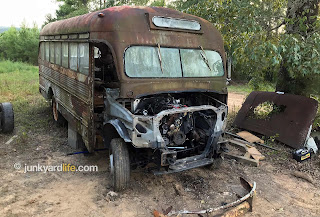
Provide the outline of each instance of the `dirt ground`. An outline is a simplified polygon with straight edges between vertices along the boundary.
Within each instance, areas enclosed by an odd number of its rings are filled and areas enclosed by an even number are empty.
[[[291,149],[280,145],[274,145],[282,151],[276,152],[263,148],[257,147],[266,157],[259,167],[253,167],[230,160],[225,159],[219,169],[199,168],[180,173],[159,176],[155,176],[143,169],[136,170],[132,172],[130,188],[114,196],[108,177],[109,175],[108,154],[106,150],[90,155],[79,154],[73,155],[66,154],[74,152],[67,144],[67,128],[57,128],[50,119],[51,113],[49,107],[41,107],[28,114],[16,114],[17,127],[14,133],[10,135],[0,135],[0,216],[115,216],[120,217],[139,216],[151,216],[154,209],[161,211],[171,206],[176,210],[196,210],[219,206],[237,199],[236,190],[240,186],[239,177],[243,177],[252,182],[256,181],[257,185],[256,197],[253,211],[245,216],[320,216],[320,157],[314,155],[312,160],[302,163],[298,163],[291,158]],[[77,165],[98,165],[99,172],[30,172],[24,173],[24,165],[59,165],[63,163]],[[245,95],[238,93],[230,93],[229,102],[231,106],[240,107]],[[312,177],[313,183],[293,176],[292,171],[301,171]],[[19,135],[11,144],[4,144],[14,135]],[[22,167],[19,171],[14,168],[14,163],[20,163]],[[32,126],[26,129],[21,127],[22,123]]]

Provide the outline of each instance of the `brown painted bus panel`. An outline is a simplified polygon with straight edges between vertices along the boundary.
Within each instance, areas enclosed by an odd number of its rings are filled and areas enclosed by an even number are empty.
[[[144,84],[152,83],[160,79],[154,79],[130,78],[125,74],[124,63],[124,53],[126,48],[133,45],[155,46],[158,44],[165,47],[193,48],[198,50],[200,45],[204,49],[215,50],[220,54],[224,63],[224,68],[226,68],[226,59],[221,35],[211,23],[201,18],[191,15],[179,12],[172,9],[157,7],[136,7],[122,6],[120,7],[114,7],[61,21],[54,22],[47,25],[42,29],[40,35],[43,36],[90,32],[90,40],[93,42],[102,42],[107,44],[111,49],[114,55],[118,76],[122,87],[120,93],[120,97],[124,98],[128,97],[127,93],[130,89],[134,94],[129,98],[132,98],[143,93],[157,93],[167,89],[169,86],[171,91],[177,91],[181,90],[180,82],[188,90],[199,89],[227,93],[225,86],[226,75],[219,78],[191,78],[161,79],[162,83],[168,83],[172,84],[168,86],[156,85],[152,86]],[[156,28],[149,28],[152,24],[151,20],[153,16],[161,16],[198,21],[201,25],[201,32],[172,29]],[[98,13],[103,13],[105,17],[99,17]],[[146,87],[141,89],[142,85]],[[177,85],[178,89],[174,88]]]
[[[51,88],[56,99],[60,106],[59,110],[75,129],[81,134],[86,145],[89,150],[93,149],[92,140],[93,140],[92,135],[91,125],[92,120],[91,116],[92,112],[91,110],[92,98],[91,94],[92,90],[90,87],[90,77],[73,71],[47,62],[39,59],[39,77],[40,87],[48,94],[49,89]]]

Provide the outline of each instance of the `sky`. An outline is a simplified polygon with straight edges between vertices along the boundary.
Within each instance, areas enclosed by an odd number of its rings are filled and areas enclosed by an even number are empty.
[[[10,27],[11,26],[20,27],[24,20],[29,27],[33,27],[34,21],[40,29],[43,23],[44,23],[46,14],[50,13],[55,15],[55,11],[58,7],[58,3],[54,0],[0,0],[0,26],[6,26]]]

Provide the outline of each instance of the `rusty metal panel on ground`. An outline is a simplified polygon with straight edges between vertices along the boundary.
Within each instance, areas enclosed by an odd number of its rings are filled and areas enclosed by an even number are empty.
[[[233,124],[234,126],[262,134],[268,136],[275,136],[275,139],[288,145],[294,148],[299,148],[303,147],[309,132],[310,126],[313,122],[317,111],[318,105],[317,101],[307,97],[289,94],[280,94],[272,92],[263,92],[255,91],[250,94],[239,111]],[[262,111],[262,118],[256,114],[259,107]],[[266,106],[266,109],[261,107]]]

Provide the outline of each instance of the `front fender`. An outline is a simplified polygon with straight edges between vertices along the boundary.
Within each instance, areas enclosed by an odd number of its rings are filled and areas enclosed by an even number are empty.
[[[109,120],[106,124],[111,124],[115,129],[118,133],[120,137],[124,139],[125,142],[131,142],[131,140],[128,132],[126,127],[125,126],[120,120],[116,119],[111,119],[113,120]]]

